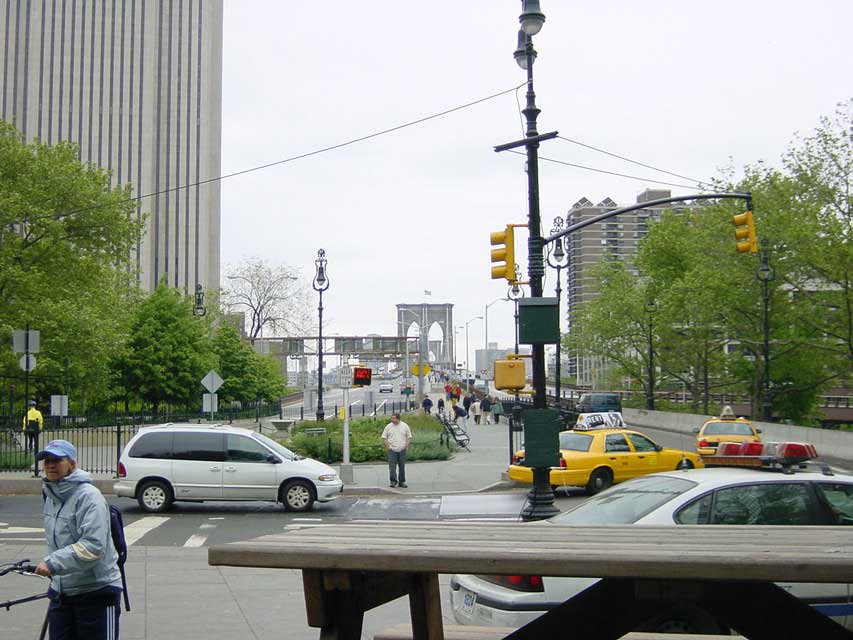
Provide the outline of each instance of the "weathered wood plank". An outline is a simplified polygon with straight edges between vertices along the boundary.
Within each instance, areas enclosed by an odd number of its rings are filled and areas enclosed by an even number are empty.
[[[382,571],[456,573],[518,573],[586,577],[629,577],[633,576],[816,582],[853,582],[853,545],[844,527],[738,527],[718,526],[648,527],[641,526],[569,527],[492,523],[463,527],[447,523],[385,523],[381,524],[341,525],[331,537],[327,527],[300,530],[279,536],[266,536],[262,540],[212,547],[209,551],[210,564],[312,569],[370,569]]]
[[[410,610],[413,632],[413,640],[444,640],[440,593],[437,575],[433,573],[412,575],[413,580],[412,589],[409,595],[410,601]]]

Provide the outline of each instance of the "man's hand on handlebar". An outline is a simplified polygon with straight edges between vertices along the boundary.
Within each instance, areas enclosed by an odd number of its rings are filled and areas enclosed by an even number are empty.
[[[34,572],[38,575],[46,577],[51,577],[51,572],[48,566],[45,562],[42,562],[37,565]]]

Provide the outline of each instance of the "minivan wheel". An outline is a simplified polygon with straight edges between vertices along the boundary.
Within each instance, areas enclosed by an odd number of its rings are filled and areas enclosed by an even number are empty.
[[[170,506],[173,500],[171,489],[166,483],[158,480],[153,480],[145,483],[140,489],[138,493],[138,502],[142,510],[151,513],[158,513],[166,511]]]
[[[593,471],[585,488],[586,494],[592,496],[610,487],[613,482],[612,472],[606,468],[599,468]]]
[[[293,480],[284,485],[282,492],[282,501],[287,511],[300,512],[305,512],[311,509],[315,500],[313,485],[305,480]]]

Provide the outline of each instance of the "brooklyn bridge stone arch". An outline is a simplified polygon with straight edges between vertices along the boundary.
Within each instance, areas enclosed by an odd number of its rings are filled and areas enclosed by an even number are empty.
[[[448,371],[455,370],[456,363],[455,356],[453,321],[453,304],[432,304],[426,303],[410,304],[402,303],[396,305],[397,311],[397,336],[405,337],[410,326],[414,324],[418,327],[424,351],[434,353],[433,365],[440,369]],[[429,340],[430,330],[434,325],[438,326],[441,332],[441,340]]]

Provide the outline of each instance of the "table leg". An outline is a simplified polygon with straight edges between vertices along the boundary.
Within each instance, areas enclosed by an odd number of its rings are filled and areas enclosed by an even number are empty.
[[[420,573],[411,576],[411,589],[409,594],[411,618],[413,633],[413,640],[444,640],[439,584],[437,574],[431,573]]]

